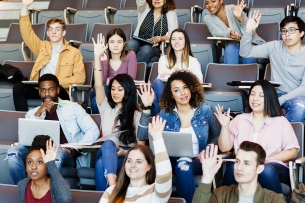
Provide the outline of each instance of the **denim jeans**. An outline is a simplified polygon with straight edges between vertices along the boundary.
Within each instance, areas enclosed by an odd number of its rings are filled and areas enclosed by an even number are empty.
[[[151,116],[154,116],[160,112],[160,108],[159,103],[162,96],[163,91],[165,86],[165,84],[162,80],[158,79],[156,79],[153,84],[152,87],[155,93],[154,102],[153,100],[154,108],[151,112]]]
[[[290,186],[289,170],[288,168],[278,163],[273,162],[269,162],[264,165],[265,166],[264,171],[260,174],[258,176],[258,181],[262,187],[268,189],[277,193],[281,194],[283,193],[281,185],[281,183],[283,183]],[[230,162],[232,163],[227,163],[227,167],[221,185],[229,186],[238,183],[235,181],[234,174],[234,163]]]
[[[244,64],[248,64],[257,63],[257,58],[244,58],[239,56],[240,45],[238,44],[230,44],[228,45],[227,45],[224,51],[224,63],[227,64],[240,64],[240,57],[241,59],[241,63]]]
[[[95,88],[93,88],[90,92],[90,100],[91,110],[91,114],[99,114],[99,112],[96,100],[96,95]],[[108,98],[109,91],[109,88],[105,83],[104,87],[105,93]]]
[[[152,45],[144,42],[145,43],[141,43],[139,40],[133,39],[128,40],[125,50],[132,50],[136,53],[137,61],[138,62],[147,62],[145,63],[152,62],[158,62],[160,55],[160,50],[159,46],[155,47],[152,47]]]
[[[195,191],[195,187],[194,176],[197,175],[202,175],[202,167],[199,159],[195,158],[184,157],[178,158],[170,157],[172,168],[175,168],[176,182],[177,193],[178,197],[181,197],[185,199],[187,203],[191,203]]]
[[[8,161],[8,166],[10,173],[11,178],[15,184],[27,177],[25,163],[26,165],[26,158],[28,154],[30,147],[28,147],[21,145],[17,145],[8,149],[7,154],[6,160]],[[64,148],[59,148],[56,156],[55,163],[60,172],[62,166],[75,167],[75,163],[73,158],[69,150]]]
[[[282,106],[283,110],[284,108],[286,112],[285,116],[289,122],[301,122],[304,120],[305,116],[305,98],[304,96],[300,96],[286,101]],[[278,97],[279,97],[288,93],[282,92],[280,93],[278,93]]]
[[[123,164],[124,160],[125,157],[118,157],[117,153],[118,151],[114,142],[110,140],[106,140],[101,147],[98,152],[97,159],[95,167],[95,174],[96,190],[102,191],[106,190],[108,186],[107,175],[110,174],[117,176],[117,175]],[[122,147],[126,150],[130,148],[127,147]]]

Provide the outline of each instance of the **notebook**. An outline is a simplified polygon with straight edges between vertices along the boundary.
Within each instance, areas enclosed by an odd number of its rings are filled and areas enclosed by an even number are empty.
[[[60,125],[59,121],[47,120],[27,119],[23,118],[19,118],[18,121],[18,144],[20,145],[27,146],[31,146],[33,140],[35,136],[40,135],[49,135],[56,143],[57,147],[60,143]]]
[[[193,157],[193,150],[192,135],[191,133],[187,133],[173,132],[163,131],[163,137],[166,148],[169,156],[172,157]],[[151,135],[149,135],[149,143],[150,147],[154,153],[153,140],[153,139]]]
[[[151,44],[153,44],[153,42],[149,40],[141,38],[137,36],[133,35],[133,38],[141,41],[144,42]]]

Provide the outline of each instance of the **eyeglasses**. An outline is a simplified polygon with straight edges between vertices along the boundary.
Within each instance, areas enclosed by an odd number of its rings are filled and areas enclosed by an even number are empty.
[[[55,89],[56,88],[43,89],[45,88],[39,88],[39,91],[42,93],[46,93],[48,90],[48,93],[52,93]]]
[[[293,28],[289,28],[286,30],[287,29],[283,29],[279,32],[283,35],[286,35],[288,31],[289,34],[293,34],[297,31],[295,30],[299,30],[301,29]]]

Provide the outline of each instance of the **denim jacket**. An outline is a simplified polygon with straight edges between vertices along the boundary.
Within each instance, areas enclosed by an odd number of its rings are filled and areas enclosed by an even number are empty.
[[[58,99],[59,101],[63,101],[67,104],[62,105],[58,105],[56,110],[60,124],[66,138],[69,143],[78,142],[94,142],[99,136],[99,128],[91,117],[85,111],[79,104],[65,100]],[[38,119],[45,120],[46,112],[42,113],[40,117],[36,117],[35,114],[40,107],[40,106],[30,110],[26,113],[25,118],[30,119]],[[87,166],[87,160],[83,160],[84,156],[80,156],[77,160],[78,160],[77,164],[81,166]]]
[[[191,120],[191,124],[197,137],[199,144],[199,152],[200,152],[205,149],[207,144],[210,143],[217,143],[218,138],[220,131],[220,125],[216,118],[212,109],[210,106],[204,103],[200,103],[199,107],[195,110],[194,115]],[[177,112],[175,111],[172,113],[165,112],[165,110],[161,110],[160,113],[160,117],[164,120],[166,120],[166,124],[164,130],[165,131],[170,131],[179,132],[180,130],[181,124],[179,116]]]

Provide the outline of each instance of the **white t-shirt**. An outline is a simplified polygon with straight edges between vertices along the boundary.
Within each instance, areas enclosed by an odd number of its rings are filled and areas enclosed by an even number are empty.
[[[250,196],[244,196],[239,193],[239,199],[238,203],[253,203],[254,201],[254,195]]]
[[[40,78],[43,75],[48,73],[51,74],[55,75],[56,71],[56,67],[58,62],[60,52],[58,52],[54,49],[52,47],[52,52],[51,57],[49,63],[44,66],[40,71]]]
[[[193,151],[193,157],[194,157],[198,156],[199,152],[199,144],[198,139],[192,127],[187,127],[189,128],[180,128],[180,132],[183,133],[191,133],[192,135]]]

